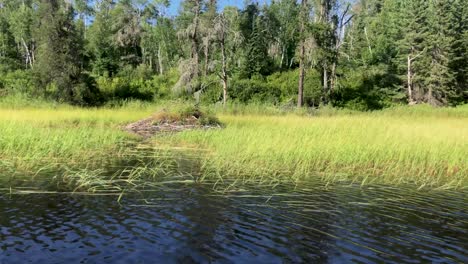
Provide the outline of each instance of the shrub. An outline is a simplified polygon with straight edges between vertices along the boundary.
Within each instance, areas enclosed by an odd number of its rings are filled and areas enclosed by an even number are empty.
[[[267,82],[281,90],[281,102],[294,102],[294,105],[297,101],[299,74],[299,70],[290,70],[292,71],[280,72],[275,73],[267,77]],[[311,106],[318,106],[320,103],[322,92],[320,77],[320,74],[315,70],[308,70],[305,77],[304,84],[304,101],[306,105]]]
[[[138,67],[134,69],[127,67],[114,77],[97,77],[97,83],[98,89],[102,92],[106,100],[115,100],[136,99],[148,101],[156,99],[168,98],[171,94],[171,87],[177,82],[178,76],[174,71],[170,71],[163,75],[156,75],[146,67]]]
[[[244,103],[262,102],[275,104],[280,102],[281,96],[281,92],[278,86],[274,84],[268,83],[262,76],[256,76],[251,79],[232,79],[230,86],[230,98],[237,101]]]
[[[30,72],[23,70],[15,70],[17,71],[12,71],[4,73],[0,77],[0,89],[3,89],[5,93],[12,95],[13,94],[33,94],[39,92],[35,88],[34,82]]]

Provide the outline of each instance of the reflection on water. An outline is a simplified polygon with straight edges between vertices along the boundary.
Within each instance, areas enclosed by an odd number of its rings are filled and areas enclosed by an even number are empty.
[[[93,196],[65,194],[0,194],[0,263],[32,262],[37,263],[162,263],[224,262],[250,263],[254,262],[271,263],[287,262],[330,263],[365,263],[384,262],[389,263],[418,262],[467,263],[468,230],[467,193],[440,191],[425,192],[408,189],[377,186],[362,188],[354,186],[330,186],[326,188],[317,184],[293,186],[282,185],[275,188],[246,186],[242,189],[223,194],[213,191],[210,184],[172,184],[148,191],[126,195],[118,204],[116,196]]]

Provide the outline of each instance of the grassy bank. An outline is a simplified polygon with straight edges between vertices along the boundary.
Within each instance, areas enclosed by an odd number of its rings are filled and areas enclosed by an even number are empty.
[[[302,180],[312,177],[320,177],[328,182],[342,181],[353,181],[361,183],[377,183],[396,184],[409,183],[425,186],[453,188],[465,188],[468,183],[468,108],[448,109],[432,109],[422,106],[413,108],[399,108],[370,113],[331,111],[302,116],[285,114],[281,116],[251,115],[223,115],[220,120],[228,125],[224,130],[187,132],[175,135],[170,140],[170,145],[189,145],[208,149],[211,153],[204,161],[204,169],[206,176],[220,179],[231,176],[241,180],[263,180],[268,181],[282,179]],[[158,144],[167,143],[167,139],[160,138]]]
[[[117,155],[122,147],[118,144],[127,140],[132,137],[118,128],[121,124],[140,119],[149,115],[151,110],[140,108],[100,109],[85,109],[63,106],[58,106],[54,109],[50,108],[26,108],[20,109],[0,108],[0,172],[7,170],[19,173],[34,173],[43,169],[53,170],[61,166],[69,166],[93,163],[99,163],[100,159],[111,154]]]
[[[331,109],[294,111],[271,107],[233,105],[225,109],[214,106],[210,110],[217,111],[226,128],[220,130],[198,131],[187,131],[170,136],[154,137],[156,146],[189,146],[196,149],[208,150],[209,155],[201,155],[202,176],[213,179],[260,180],[268,182],[281,180],[294,181],[320,178],[328,182],[351,181],[362,183],[385,183],[389,184],[412,183],[421,186],[456,188],[466,188],[468,181],[468,112],[468,107],[437,109],[421,106],[409,108],[403,107],[368,113]],[[55,171],[61,168],[92,169],[99,168],[104,161],[120,156],[129,150],[124,143],[134,140],[134,136],[122,131],[121,125],[147,117],[158,109],[174,107],[173,103],[157,106],[130,103],[116,108],[107,107],[86,109],[61,105],[50,105],[14,107],[0,104],[0,176],[16,174],[33,176],[40,171]],[[93,182],[93,174],[85,171],[80,177]]]

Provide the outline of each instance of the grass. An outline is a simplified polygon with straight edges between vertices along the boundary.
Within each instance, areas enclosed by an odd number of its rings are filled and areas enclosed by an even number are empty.
[[[197,156],[201,165],[202,179],[245,181],[299,181],[319,178],[328,182],[347,181],[363,183],[412,184],[434,188],[467,188],[468,178],[468,107],[435,109],[425,106],[396,108],[366,113],[333,109],[289,111],[272,107],[263,109],[259,106],[237,106],[225,108],[211,107],[211,111],[218,111],[221,122],[227,126],[222,130],[188,131],[168,136],[154,137],[156,146],[179,147],[208,150],[207,154]],[[73,191],[78,186],[93,186],[96,190],[101,186],[113,186],[111,181],[102,179],[102,164],[110,159],[123,158],[131,150],[124,145],[136,139],[119,128],[124,124],[145,118],[160,109],[174,108],[174,103],[156,105],[128,102],[118,107],[90,108],[86,109],[57,104],[47,106],[45,102],[38,107],[27,105],[19,107],[0,103],[0,176],[17,175],[33,176],[42,171],[65,171],[65,176],[78,185],[70,187]],[[159,162],[154,162],[143,168],[133,168],[128,174],[138,180],[141,176],[160,171]],[[176,103],[175,109],[184,109],[183,104]]]
[[[0,108],[0,172],[7,169],[22,173],[30,173],[47,168],[52,170],[59,166],[65,165],[69,166],[91,162],[100,163],[99,157],[103,157],[112,153],[117,155],[120,150],[119,143],[129,140],[131,136],[118,128],[121,124],[140,119],[149,115],[152,110],[127,108],[113,109],[83,109],[65,106],[60,106],[54,109],[42,109],[26,108],[20,109]]]
[[[468,108],[431,110],[424,106],[412,108],[404,107],[369,113],[341,112],[321,113],[314,116],[288,115],[277,116],[255,115],[235,115],[229,114],[221,116],[221,121],[227,125],[225,129],[220,131],[204,131],[186,132],[175,135],[170,139],[156,139],[159,144],[199,146],[212,152],[203,160],[205,176],[221,179],[231,177],[242,180],[261,180],[265,181],[286,180],[298,181],[318,177],[328,182],[349,181],[362,183],[406,184],[410,183],[419,186],[450,188],[467,188],[468,179]]]

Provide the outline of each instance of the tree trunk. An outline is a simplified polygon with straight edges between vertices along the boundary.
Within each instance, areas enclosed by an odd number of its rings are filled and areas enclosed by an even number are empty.
[[[300,64],[299,75],[298,94],[298,100],[297,105],[298,107],[302,107],[303,105],[303,92],[304,88],[305,70],[305,61],[304,63],[305,55],[305,48],[304,41],[301,41],[300,54]]]
[[[330,81],[330,95],[334,93],[337,78],[336,74],[336,70],[337,64],[335,60],[332,65]]]
[[[408,55],[407,62],[407,84],[408,96],[408,100],[409,104],[413,104],[414,102],[413,98],[412,85],[412,61],[410,55]]]
[[[301,9],[302,16],[300,28],[300,35],[301,39],[300,44],[300,52],[299,56],[300,62],[299,74],[298,93],[297,107],[302,107],[303,105],[304,93],[304,89],[305,67],[305,44],[304,33],[305,29],[306,11],[307,0],[302,0],[301,3]]]
[[[208,38],[205,44],[204,51],[205,55],[204,76],[207,76],[208,74],[209,54],[209,50],[210,42]],[[209,38],[209,36],[207,37]]]
[[[225,35],[224,31],[222,32],[221,43],[222,63],[222,71],[223,91],[223,106],[226,106],[227,98],[228,83],[227,68],[225,44]]]
[[[28,46],[23,38],[21,38],[21,41],[25,49],[26,55],[26,64],[30,64],[29,65],[32,70],[33,67],[33,61],[32,57],[31,52]]]
[[[328,86],[328,78],[327,65],[325,62],[323,69],[323,88],[324,96],[323,100],[324,104],[327,104],[328,102],[328,93],[329,95]]]
[[[196,0],[195,3],[195,15],[193,20],[194,26],[193,32],[192,33],[190,37],[192,45],[191,50],[191,57],[193,60],[194,65],[193,74],[194,78],[199,76],[199,48],[198,37],[199,21],[199,17],[201,9],[201,0]]]
[[[158,47],[158,57],[159,71],[162,76],[164,73],[164,67],[162,59],[161,44],[159,44]]]
[[[285,49],[284,45],[281,46],[283,46],[282,48],[281,57],[280,64],[280,68],[283,69],[283,67],[285,56],[285,51],[286,47]]]
[[[425,49],[418,54],[414,56],[414,47],[411,47],[411,51],[407,58],[407,83],[408,99],[408,103],[411,104],[415,104],[417,101],[413,93],[413,77],[414,75],[412,67],[412,62],[426,51]]]

